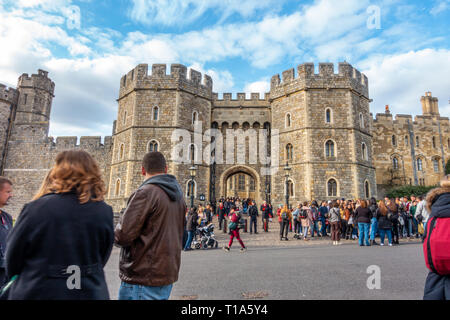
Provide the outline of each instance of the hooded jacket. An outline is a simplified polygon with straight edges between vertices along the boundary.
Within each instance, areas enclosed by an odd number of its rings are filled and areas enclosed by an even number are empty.
[[[115,229],[115,243],[122,247],[119,265],[119,278],[126,283],[148,286],[163,286],[171,284],[177,281],[181,260],[182,241],[184,228],[186,221],[185,216],[186,206],[180,186],[173,175],[161,174],[147,179],[130,197],[128,204]]]
[[[443,188],[437,188],[433,189],[427,194],[426,201],[426,207],[424,208],[430,212],[428,219],[432,217],[443,218],[450,218],[450,188]]]

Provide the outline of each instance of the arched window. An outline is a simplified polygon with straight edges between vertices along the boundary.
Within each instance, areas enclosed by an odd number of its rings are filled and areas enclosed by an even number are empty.
[[[251,178],[250,176],[249,187],[250,192],[255,192],[256,190],[255,180],[252,176]]]
[[[365,197],[366,199],[370,198],[370,190],[368,181],[365,181],[364,186],[365,193]]]
[[[417,170],[419,171],[423,171],[422,159],[420,158],[418,158],[417,161]]]
[[[290,178],[288,181],[288,187],[289,197],[294,197],[294,184],[292,180]]]
[[[335,179],[329,179],[327,183],[327,191],[328,197],[336,197],[337,195],[337,183]]]
[[[395,146],[396,146],[396,136],[394,135],[392,135],[392,145]]]
[[[245,176],[244,174],[240,174],[238,177],[238,190],[240,191],[244,191],[245,189]]]
[[[293,148],[292,143],[291,145],[290,143],[286,145],[286,160],[291,160],[292,162],[293,158]]]
[[[159,147],[158,143],[154,140],[153,140],[151,141],[150,141],[147,148],[147,152],[155,152],[159,151]]]
[[[393,168],[394,170],[398,170],[398,168],[399,170],[398,161],[397,157],[394,157],[392,161],[393,161]]]
[[[155,121],[159,120],[159,109],[156,105],[153,109],[153,120]]]
[[[191,180],[190,179],[187,183],[186,192],[186,197],[191,197],[191,195],[194,195],[195,198],[196,192],[196,185],[195,181]]]
[[[404,142],[406,147],[407,146],[408,146],[409,141],[408,136],[405,136]]]
[[[364,128],[364,119],[362,113],[359,114],[360,126],[362,128]]]
[[[420,145],[419,140],[419,136],[416,136],[416,147],[419,147]]]
[[[120,186],[121,182],[119,178],[118,180],[117,178],[115,186],[115,191],[114,196],[118,197],[120,193]]]
[[[332,140],[328,140],[326,143],[325,148],[325,155],[327,158],[331,157],[335,157],[335,146],[333,141]]]
[[[331,109],[327,108],[326,111],[325,115],[325,119],[326,123],[331,123],[332,119],[331,114]]]
[[[287,113],[285,119],[285,126],[286,128],[291,127],[291,114],[289,113]]]
[[[362,156],[363,160],[368,160],[368,155],[367,148],[365,143],[362,143],[362,148],[361,146],[362,150],[361,149],[362,153]]]
[[[194,111],[192,114],[192,124],[195,124],[196,121],[198,121],[198,115],[197,111]]]
[[[119,160],[122,160],[124,156],[124,145],[123,142],[120,146],[119,153]]]
[[[432,138],[432,142],[433,148],[436,148],[436,140],[434,136]]]
[[[433,159],[433,164],[434,172],[439,172],[439,160],[436,158]]]

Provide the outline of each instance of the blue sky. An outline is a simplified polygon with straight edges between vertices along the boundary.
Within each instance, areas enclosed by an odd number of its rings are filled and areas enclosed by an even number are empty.
[[[393,0],[327,0],[305,1],[273,0],[119,0],[115,1],[71,0],[0,0],[0,82],[15,87],[21,73],[35,73],[39,68],[49,71],[49,76],[56,82],[55,96],[51,116],[50,134],[54,136],[73,135],[110,135],[113,121],[117,115],[117,99],[120,77],[139,63],[180,63],[212,76],[215,92],[252,92],[267,92],[272,75],[306,62],[348,62],[368,76],[372,113],[383,112],[385,104],[389,104],[393,114],[421,114],[420,97],[429,90],[438,98],[442,116],[450,116],[450,0],[413,1]]]

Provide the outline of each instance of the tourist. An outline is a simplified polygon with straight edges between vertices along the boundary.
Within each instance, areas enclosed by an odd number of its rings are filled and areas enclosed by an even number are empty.
[[[195,207],[189,209],[186,225],[186,229],[188,233],[188,238],[184,247],[184,251],[188,251],[192,250],[191,248],[191,244],[195,234],[198,223],[198,220],[197,207],[193,206]]]
[[[280,213],[281,224],[280,233],[280,242],[283,238],[283,234],[284,234],[284,238],[287,242],[288,238],[288,230],[289,224],[292,219],[292,215],[289,208],[288,207],[286,203],[281,210]]]
[[[376,198],[372,197],[369,204],[369,209],[372,215],[370,229],[370,244],[373,245],[378,245],[378,244],[375,240],[376,235],[378,230],[377,221],[378,223],[377,214],[377,207]]]
[[[384,241],[386,233],[388,237],[388,242],[389,246],[392,246],[392,224],[391,219],[392,215],[389,211],[385,204],[385,202],[380,200],[378,204],[378,208],[376,210],[377,224],[380,235],[380,246],[384,246]]]
[[[301,223],[303,231],[303,240],[307,241],[308,239],[308,233],[310,226],[312,223],[312,217],[310,209],[307,202],[304,202],[301,210],[300,215]]]
[[[392,198],[388,202],[387,207],[389,211],[391,214],[392,230],[393,234],[393,244],[399,244],[399,232],[398,219],[399,217],[398,206]]]
[[[37,299],[52,300],[56,299],[83,300],[95,299],[106,300],[110,298],[103,270],[110,256],[114,241],[113,218],[113,209],[103,201],[106,190],[99,167],[95,161],[87,152],[79,150],[70,150],[59,153],[56,157],[56,162],[49,175],[43,182],[33,201],[25,205],[20,214],[18,219],[7,240],[6,269],[8,278],[17,277],[8,291],[8,300],[28,300]]]
[[[342,217],[341,218],[341,238],[344,239],[348,240],[347,233],[348,225],[348,221],[350,217],[351,214],[350,209],[351,211],[351,206],[349,205],[349,201],[346,201],[344,204],[344,213]]]
[[[371,213],[369,209],[368,207],[367,209],[367,203],[364,199],[359,201],[360,204],[358,208],[356,209],[355,214],[356,224],[357,222],[359,233],[359,244],[360,246],[364,246],[364,240],[366,246],[370,246],[369,237],[369,230],[371,218]]]
[[[12,216],[2,209],[4,206],[8,205],[9,201],[13,197],[12,190],[12,182],[8,179],[4,177],[0,177],[0,216],[1,220],[0,233],[0,288],[5,284],[6,280],[5,262],[6,244],[6,240],[9,233],[13,226],[13,220]]]
[[[426,230],[426,234],[423,245],[426,265],[429,270],[424,289],[424,300],[450,300],[450,253],[449,255],[450,240],[449,236],[450,232],[450,175],[446,175],[440,182],[440,187],[431,190],[426,197],[426,210],[430,213],[427,219],[428,226]]]
[[[311,233],[311,237],[314,237],[315,232],[316,232],[318,237],[321,237],[318,226],[319,213],[318,208],[318,204],[316,201],[312,201],[311,204],[310,211],[312,216]]]
[[[331,240],[333,241],[333,245],[340,245],[340,222],[341,218],[339,206],[340,206],[337,201],[333,201],[332,203],[332,207],[329,213],[329,221],[331,225]]]
[[[233,241],[234,238],[236,238],[240,244],[241,246],[240,252],[245,252],[246,248],[243,242],[240,237],[239,230],[239,222],[242,216],[241,215],[236,206],[232,206],[231,209],[229,217],[230,218],[230,222],[228,226],[230,235],[230,238],[228,246],[222,248],[227,252],[229,252],[231,248]]]
[[[297,208],[293,211],[292,216],[294,223],[294,238],[299,239],[301,235],[302,231],[301,222],[300,217],[301,205],[300,202],[297,206]]]
[[[321,205],[318,210],[319,212],[319,220],[321,224],[320,233],[323,237],[328,236],[326,229],[326,221],[328,217],[328,213],[329,211],[327,207],[327,204],[324,200],[321,204]]]
[[[204,211],[206,219],[206,223],[207,225],[211,223],[212,219],[212,209],[210,204],[207,204],[207,205]]]
[[[168,168],[163,154],[159,152],[149,152],[144,156],[142,170],[145,180],[137,190],[131,195],[126,209],[116,226],[115,235],[116,242],[121,248],[121,252],[119,264],[120,271],[119,276],[122,281],[119,291],[119,300],[167,300],[172,290],[173,284],[178,280],[181,258],[183,227],[184,229],[186,206],[182,190],[174,175],[167,174]]]
[[[218,206],[217,210],[219,225],[219,230],[222,230],[222,226],[224,223],[225,218],[227,214],[226,213],[226,209],[223,202],[221,201]],[[225,234],[225,225],[223,228]]]
[[[418,197],[419,201],[416,211],[416,215],[417,219],[422,221],[424,229],[425,230],[427,229],[426,225],[430,214],[428,211],[427,207],[427,203],[424,196],[420,196]]]
[[[253,230],[252,227],[254,227],[254,233],[257,234],[258,234],[257,229],[257,218],[259,215],[257,207],[254,201],[252,202],[251,202],[249,207],[248,208],[248,212],[250,219],[250,233],[251,235]]]

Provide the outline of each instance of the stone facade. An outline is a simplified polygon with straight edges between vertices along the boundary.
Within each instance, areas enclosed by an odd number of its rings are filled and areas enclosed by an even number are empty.
[[[0,145],[2,157],[1,166],[2,174],[14,182],[15,198],[8,211],[17,216],[21,208],[38,189],[57,153],[63,150],[78,148],[89,151],[100,164],[108,190],[107,201],[117,212],[124,207],[129,196],[142,182],[141,161],[146,152],[156,149],[164,154],[168,162],[169,172],[177,177],[189,203],[190,181],[189,168],[195,165],[197,169],[194,189],[195,203],[199,202],[199,195],[204,194],[207,201],[224,196],[252,197],[259,203],[266,199],[275,204],[284,203],[286,191],[285,164],[289,164],[289,191],[291,203],[314,199],[383,197],[386,186],[398,183],[434,185],[442,177],[444,164],[450,150],[450,132],[448,118],[440,117],[436,99],[429,93],[422,97],[423,113],[413,121],[411,116],[398,115],[394,121],[389,111],[373,118],[369,107],[370,101],[367,77],[347,63],[340,63],[336,74],[332,63],[320,63],[316,74],[312,63],[307,63],[272,77],[270,91],[262,97],[257,93],[251,93],[249,100],[243,92],[233,98],[231,93],[223,93],[222,99],[214,92],[211,77],[177,64],[173,64],[168,74],[164,64],[153,64],[150,75],[148,65],[140,64],[120,79],[117,120],[113,124],[113,135],[101,141],[101,137],[81,137],[78,145],[76,137],[59,137],[55,140],[48,136],[49,118],[55,85],[44,70],[30,76],[24,74],[19,79],[17,90],[0,85]],[[212,141],[216,144],[212,162],[204,158]],[[189,148],[179,149],[179,141],[188,142]],[[177,154],[185,156],[182,162],[176,161]],[[223,150],[217,144],[223,136]],[[273,174],[267,175],[264,170],[272,170]],[[393,169],[393,157],[398,161]],[[271,159],[271,163],[264,158],[267,154]],[[396,144],[391,143],[394,134]],[[419,145],[414,143],[419,136]]]

